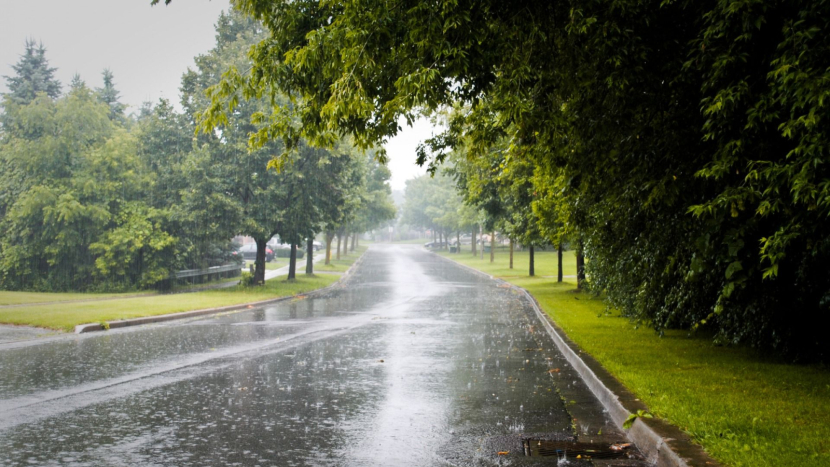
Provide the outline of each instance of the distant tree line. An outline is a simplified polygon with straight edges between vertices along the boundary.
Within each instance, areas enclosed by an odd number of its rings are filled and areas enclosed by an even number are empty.
[[[269,112],[269,99],[242,100],[239,109],[212,133],[195,133],[199,114],[209,102],[205,93],[228,67],[245,65],[248,48],[262,37],[262,27],[239,14],[227,14],[218,19],[216,48],[196,58],[196,66],[182,77],[181,114],[167,100],[146,104],[135,113],[127,116],[111,71],[103,70],[103,88],[91,89],[76,75],[65,93],[49,65],[42,45],[29,40],[12,76],[6,77],[9,91],[3,95],[0,122],[0,289],[50,291],[103,291],[141,289],[158,285],[178,269],[202,268],[226,263],[233,258],[232,236],[245,235],[255,238],[258,248],[253,284],[263,281],[265,269],[265,243],[275,235],[292,247],[290,279],[296,275],[296,248],[311,248],[314,237],[323,233],[339,240],[375,228],[395,215],[388,184],[389,170],[375,162],[372,154],[355,150],[346,137],[322,150],[299,141],[278,167],[268,163],[284,149],[278,141],[249,152],[248,138],[259,130],[254,116]],[[305,272],[313,272],[310,254]]]
[[[830,172],[830,136],[826,120],[830,91],[830,3],[782,0],[723,1],[463,1],[435,3],[417,0],[389,4],[378,0],[343,2],[239,0],[233,5],[267,26],[265,37],[251,50],[253,67],[246,71],[232,70],[215,93],[202,125],[211,128],[234,108],[233,95],[241,90],[252,96],[286,91],[298,97],[291,105],[276,106],[254,147],[279,138],[290,148],[300,140],[323,141],[350,133],[359,147],[370,147],[397,133],[399,118],[413,119],[418,112],[448,112],[448,130],[425,143],[417,161],[434,169],[452,156],[461,162],[458,185],[473,206],[509,195],[505,224],[514,236],[559,243],[566,234],[585,256],[586,286],[626,314],[661,331],[668,328],[701,329],[721,343],[744,343],[798,358],[827,359],[829,346],[818,323],[830,310]]]

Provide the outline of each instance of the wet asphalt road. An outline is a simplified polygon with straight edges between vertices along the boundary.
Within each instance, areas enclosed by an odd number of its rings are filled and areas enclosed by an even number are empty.
[[[366,466],[549,465],[554,459],[523,456],[522,438],[540,438],[602,443],[623,441],[625,437],[611,426],[600,406],[559,354],[530,307],[515,291],[415,247],[376,245],[367,252],[360,266],[344,285],[328,293],[219,316],[0,347],[0,465],[281,466]],[[610,465],[634,465],[631,461],[616,461]]]

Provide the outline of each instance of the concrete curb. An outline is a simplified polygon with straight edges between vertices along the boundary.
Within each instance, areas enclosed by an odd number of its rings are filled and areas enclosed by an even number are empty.
[[[164,322],[174,320],[183,319],[224,312],[241,310],[279,302],[296,298],[298,295],[292,295],[254,302],[183,312],[113,321],[107,322],[108,329],[114,329],[140,325]],[[320,294],[326,292],[342,285],[351,275],[357,265],[361,264],[365,251],[347,270],[339,279],[330,285],[325,287],[300,294],[301,295]],[[78,334],[105,330],[103,323],[90,323],[75,325],[74,332]]]
[[[647,407],[629,391],[595,359],[580,349],[539,305],[535,298],[526,289],[509,283],[466,265],[457,262],[433,252],[438,257],[452,262],[477,274],[507,285],[522,294],[529,302],[560,351],[609,413],[610,418],[621,430],[624,421],[639,410],[647,411]],[[720,467],[719,463],[710,457],[701,446],[693,443],[688,435],[673,425],[658,419],[648,419],[638,418],[626,432],[628,437],[655,466],[662,467]]]

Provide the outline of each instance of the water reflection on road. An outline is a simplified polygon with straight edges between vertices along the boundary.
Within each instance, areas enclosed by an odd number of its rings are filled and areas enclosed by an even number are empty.
[[[402,246],[373,246],[347,284],[329,293],[230,314],[34,344],[0,350],[0,465],[285,465],[400,466],[525,464],[528,460],[516,456],[521,437],[622,439],[602,414],[601,408],[563,361],[526,302],[513,291],[417,248]]]

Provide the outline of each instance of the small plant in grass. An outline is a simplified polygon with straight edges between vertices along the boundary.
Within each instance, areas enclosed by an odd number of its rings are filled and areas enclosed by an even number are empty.
[[[638,410],[635,414],[630,414],[628,418],[624,421],[623,425],[623,429],[627,430],[630,429],[636,419],[641,418],[653,418],[653,415],[646,411],[642,410]]]
[[[246,287],[255,285],[255,276],[252,274],[248,272],[243,272],[241,276],[240,283],[241,286],[245,286]]]

